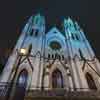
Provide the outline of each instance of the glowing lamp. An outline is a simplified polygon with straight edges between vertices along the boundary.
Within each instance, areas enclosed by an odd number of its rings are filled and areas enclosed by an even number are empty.
[[[26,49],[25,48],[21,48],[20,50],[20,54],[25,55],[28,53]]]

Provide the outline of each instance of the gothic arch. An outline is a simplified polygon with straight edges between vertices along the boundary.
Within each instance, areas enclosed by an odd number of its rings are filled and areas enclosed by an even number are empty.
[[[21,70],[21,71],[18,76],[17,81],[16,81],[18,85],[20,85],[26,87],[28,78],[28,71],[25,69]]]
[[[63,81],[63,77],[61,71],[59,69],[55,69],[52,73],[52,88],[63,88],[64,86]]]
[[[49,70],[50,74],[49,79],[50,83],[49,84],[50,88],[54,88],[52,86],[52,73],[56,70],[60,70],[58,71],[62,74],[60,74],[62,79],[63,79],[63,88],[64,88],[68,89],[69,85],[67,73],[62,64],[56,60],[52,66],[50,68],[50,72]]]
[[[13,99],[16,100],[14,99],[19,100],[24,100],[24,98],[26,90],[28,79],[28,71],[26,69],[22,69],[24,70],[21,70],[17,78],[16,82],[17,84],[15,86],[14,95]],[[20,98],[19,99],[19,97],[20,97]]]
[[[89,72],[86,72],[85,76],[89,87],[91,89],[97,90],[97,88],[94,80],[92,76]]]
[[[28,74],[27,80],[27,84],[26,88],[27,88],[31,85],[32,75],[33,71],[29,65],[28,63],[24,63],[20,65],[15,78],[15,83],[16,83],[18,78],[20,74],[23,70],[26,70]]]

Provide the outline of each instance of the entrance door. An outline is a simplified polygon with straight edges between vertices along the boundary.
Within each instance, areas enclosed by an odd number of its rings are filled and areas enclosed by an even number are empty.
[[[57,68],[52,74],[52,87],[58,89],[56,88],[60,89],[63,88],[63,79],[62,74]]]
[[[17,81],[17,83],[15,89],[16,87],[15,92],[14,99],[12,100],[24,100],[25,92],[27,84],[28,72],[26,70],[22,70],[19,75]]]

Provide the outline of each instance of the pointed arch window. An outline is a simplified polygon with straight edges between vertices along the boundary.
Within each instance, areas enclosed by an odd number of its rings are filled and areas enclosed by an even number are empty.
[[[30,33],[30,36],[34,35],[33,34],[33,32],[35,37],[38,35],[39,31],[38,29],[33,29],[33,27]]]
[[[35,24],[38,24],[39,20],[39,17],[36,17],[35,20]]]
[[[52,59],[54,59],[54,55],[52,53]]]
[[[32,50],[32,44],[30,44],[28,48],[28,54],[30,54]]]
[[[63,79],[62,74],[57,68],[52,74],[52,87],[55,88],[63,88]]]
[[[50,59],[50,54],[48,54],[48,59]]]
[[[55,57],[56,60],[58,58],[58,54],[56,52]]]
[[[76,35],[76,40],[79,40],[79,37],[76,33],[75,37]]]
[[[25,69],[21,71],[18,77],[17,81],[18,85],[23,86],[25,87],[27,84],[28,73]]]
[[[60,54],[59,56],[58,54],[58,59],[61,60]]]
[[[39,31],[40,30],[36,29],[34,35],[36,36],[34,37],[38,36]]]
[[[16,100],[14,99],[19,100],[24,100],[25,93],[27,84],[28,74],[27,70],[23,69],[19,74],[18,78],[17,79],[17,80],[16,84],[17,82],[15,92],[13,100]],[[20,95],[20,99],[19,97]]]
[[[72,39],[75,40],[75,38],[73,34],[72,35]]]
[[[32,29],[30,33],[30,37],[31,36],[33,35],[34,29]]]
[[[93,78],[92,75],[87,72],[85,76],[86,76],[86,78],[89,88],[92,89],[97,90],[97,88]]]
[[[62,55],[62,60],[64,60],[64,55]]]

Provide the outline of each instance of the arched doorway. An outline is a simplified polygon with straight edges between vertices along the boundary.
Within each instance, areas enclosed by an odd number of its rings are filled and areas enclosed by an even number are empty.
[[[14,100],[24,100],[25,92],[27,84],[28,74],[27,69],[26,71],[25,69],[21,71],[18,76],[16,83],[16,87],[14,96]]]
[[[62,73],[58,70],[60,69],[57,69],[53,71],[52,76],[52,88],[63,88],[63,80]]]
[[[92,75],[87,72],[86,74],[86,78],[89,88],[92,89],[97,90],[97,88],[94,81],[92,76],[90,76]]]

